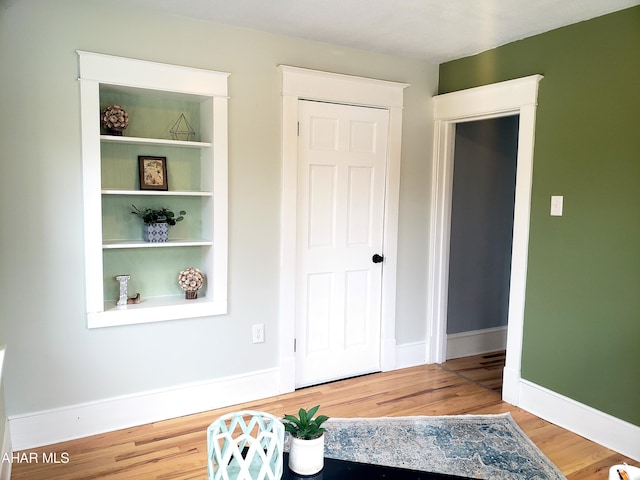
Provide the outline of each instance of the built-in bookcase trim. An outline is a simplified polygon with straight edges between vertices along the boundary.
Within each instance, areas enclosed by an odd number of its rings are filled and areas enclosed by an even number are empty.
[[[228,73],[78,51],[80,72],[82,144],[84,187],[84,203],[86,307],[89,328],[115,326],[225,314],[227,309],[228,196],[227,93]],[[164,255],[172,255],[175,247],[194,249],[196,259],[200,258],[199,265],[184,265],[200,268],[206,275],[205,287],[201,288],[198,300],[186,300],[183,295],[158,295],[155,291],[141,292],[141,302],[120,307],[115,306],[117,298],[105,298],[105,268],[103,252],[110,251],[110,258],[123,252],[153,252],[153,258],[162,259]],[[178,140],[138,131],[130,136],[125,132],[123,136],[105,135],[100,126],[101,95],[109,95],[115,92],[129,98],[157,98],[165,103],[185,102],[196,111],[198,130],[197,141]],[[198,219],[186,236],[196,238],[170,238],[170,242],[161,244],[144,242],[137,238],[119,238],[119,230],[110,230],[117,222],[103,222],[103,215],[110,215],[109,207],[103,207],[103,201],[108,198],[115,200],[118,196],[139,197],[140,204],[160,200],[164,203],[180,205],[180,198],[197,200],[198,211],[191,210],[185,220]],[[116,181],[104,186],[102,180],[102,168],[108,168],[120,175],[119,167],[106,161],[102,165],[102,146],[115,145],[133,166],[140,147],[166,150],[171,152],[192,151],[188,158],[198,163],[194,167],[198,173],[193,184],[181,185],[178,190],[154,191],[132,189],[133,178],[125,185]],[[163,111],[173,114],[172,109]]]

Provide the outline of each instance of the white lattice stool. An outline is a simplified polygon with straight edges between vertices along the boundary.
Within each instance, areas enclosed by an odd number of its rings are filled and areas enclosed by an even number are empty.
[[[208,480],[279,480],[283,472],[284,425],[279,419],[272,415],[264,412],[246,410],[232,413],[220,417],[209,426],[207,432],[208,454]]]

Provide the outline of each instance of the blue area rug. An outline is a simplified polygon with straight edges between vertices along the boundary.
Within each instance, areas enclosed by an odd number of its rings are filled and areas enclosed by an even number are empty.
[[[565,479],[557,467],[551,463],[517,425],[509,413],[497,415],[478,415],[399,417],[348,419],[333,418],[326,422],[325,447],[325,456],[331,458],[435,472],[488,480],[520,479],[524,480]]]

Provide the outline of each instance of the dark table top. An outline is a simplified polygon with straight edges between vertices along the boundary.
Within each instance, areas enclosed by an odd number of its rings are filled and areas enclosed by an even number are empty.
[[[300,476],[290,471],[288,467],[288,453],[284,453],[283,466],[284,473],[282,479],[291,480],[341,480],[345,479],[388,480],[434,480],[455,479],[459,480],[467,477],[419,471],[401,468],[375,465],[325,458],[324,463],[324,468],[318,474],[311,476]]]

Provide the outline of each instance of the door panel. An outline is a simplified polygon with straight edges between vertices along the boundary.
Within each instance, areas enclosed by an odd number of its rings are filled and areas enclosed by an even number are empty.
[[[296,387],[380,370],[380,322],[382,263],[375,264],[370,260],[375,253],[382,254],[384,198],[387,153],[388,115],[387,110],[304,101],[299,101],[300,136],[299,141],[298,215],[296,321]]]
[[[346,273],[346,284],[345,293],[346,303],[345,312],[346,316],[349,320],[345,326],[345,345],[349,347],[361,345],[365,345],[367,340],[365,333],[367,329],[367,320],[369,308],[370,296],[370,276],[368,271],[352,271]]]
[[[371,206],[373,202],[373,168],[369,167],[351,167],[349,171],[348,198],[347,239],[347,245],[354,247],[360,245],[367,245],[370,240],[371,225],[372,217]]]
[[[309,168],[309,183],[308,187],[309,195],[308,221],[309,227],[309,248],[313,248],[333,246],[335,241],[336,211],[336,182],[337,170],[335,166],[319,165],[311,165]]]
[[[308,300],[307,305],[308,334],[306,340],[308,353],[315,353],[330,350],[330,324],[332,301],[332,296],[334,275],[330,273],[311,274],[307,278],[307,296]]]

